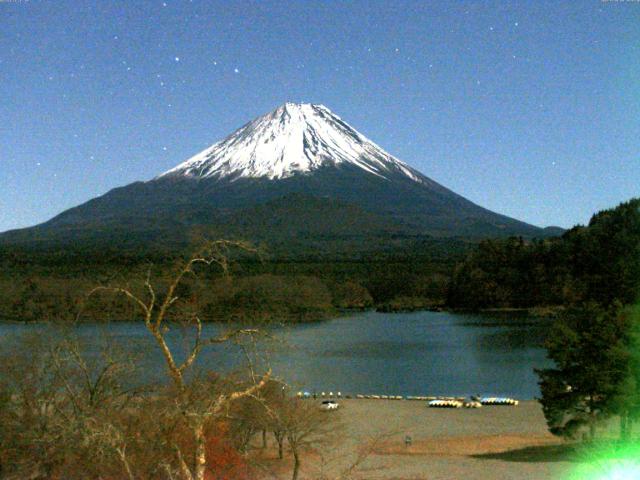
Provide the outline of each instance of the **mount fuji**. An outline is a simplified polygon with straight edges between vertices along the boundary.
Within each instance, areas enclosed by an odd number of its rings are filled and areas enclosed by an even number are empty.
[[[417,182],[422,182],[421,175],[390,155],[347,124],[323,105],[286,103],[272,112],[254,120],[219,142],[159,177],[226,178],[232,180],[240,178],[267,178],[273,180],[287,178],[297,174],[308,174],[325,166],[352,165],[381,178],[390,179],[384,174],[400,173]]]
[[[515,235],[530,237],[549,236],[552,232],[484,209],[441,185],[389,154],[322,105],[287,103],[251,121],[227,137],[182,163],[148,181],[131,183],[62,213],[41,225],[0,234],[0,243],[61,244],[89,242],[95,245],[184,244],[196,232],[216,237],[231,236],[260,241],[307,242],[311,245],[347,239],[356,243],[372,238],[380,239],[403,236],[482,238]]]

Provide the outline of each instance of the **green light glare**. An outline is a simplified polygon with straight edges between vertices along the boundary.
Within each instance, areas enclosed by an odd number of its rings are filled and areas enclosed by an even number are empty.
[[[601,479],[614,480],[636,480],[640,478],[640,468],[636,462],[624,462],[619,465],[613,465],[604,475]]]
[[[640,480],[640,447],[636,441],[626,445],[618,445],[610,446],[593,451],[588,456],[589,460],[577,467],[569,477],[569,480]]]

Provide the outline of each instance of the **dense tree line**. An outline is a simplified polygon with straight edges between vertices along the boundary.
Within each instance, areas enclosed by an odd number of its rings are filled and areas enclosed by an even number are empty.
[[[204,321],[227,321],[264,320],[286,322],[301,322],[317,320],[337,315],[342,310],[378,308],[404,309],[443,304],[449,272],[460,253],[433,257],[419,251],[379,252],[366,258],[282,258],[269,255],[261,259],[247,256],[237,259],[232,266],[232,278],[221,281],[220,275],[214,272],[205,273],[197,281],[189,280],[182,285],[184,296],[197,303]],[[0,257],[0,319],[20,321],[72,320],[84,303],[84,295],[93,285],[117,282],[135,285],[142,282],[150,268],[159,279],[169,274],[175,264],[181,261],[180,255],[162,257],[125,254],[121,257],[93,253],[85,257],[74,252],[62,253],[18,251]],[[97,300],[88,319],[113,321],[131,319],[132,306],[117,298]]]
[[[587,226],[577,226],[555,239],[528,241],[516,237],[503,240],[485,240],[455,268],[447,294],[447,303],[452,307],[474,309],[501,307],[523,308],[552,305],[573,305],[591,301],[606,306],[618,301],[624,304],[632,303],[640,290],[640,199],[635,199],[594,215]]]
[[[385,250],[381,247],[366,254],[359,250],[320,254],[298,248],[287,252],[282,245],[274,245],[261,259],[246,257],[238,259],[234,267],[234,283],[222,290],[214,274],[205,275],[196,291],[206,321],[244,320],[256,317],[288,322],[307,321],[325,318],[343,309],[376,307],[383,310],[426,308],[446,304],[453,308],[473,309],[494,308],[527,308],[539,306],[575,305],[588,300],[607,305],[617,300],[625,304],[631,303],[640,282],[640,216],[637,199],[594,215],[588,226],[577,226],[558,238],[539,240],[516,238],[486,240],[476,244],[459,241],[417,241]],[[143,277],[150,266],[161,276],[183,257],[180,251],[95,249],[81,245],[73,249],[6,248],[0,252],[0,318],[24,321],[72,317],[89,286],[117,280],[135,283]],[[130,319],[130,307],[112,299],[96,311],[108,312],[110,319]]]

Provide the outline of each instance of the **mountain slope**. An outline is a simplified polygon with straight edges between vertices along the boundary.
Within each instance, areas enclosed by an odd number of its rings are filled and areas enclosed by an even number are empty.
[[[183,163],[163,174],[159,178],[184,176],[194,178],[236,179],[246,177],[276,179],[286,178],[298,173],[309,173],[324,166],[349,164],[354,165],[371,174],[384,178],[393,173],[401,173],[418,182],[423,182],[419,174],[366,138],[322,105],[286,103],[269,114],[259,117],[236,131],[222,141],[217,143]]]
[[[341,236],[347,232],[362,239],[395,235],[416,235],[445,237],[546,236],[542,229],[484,209],[442,186],[384,151],[323,106],[288,103],[250,122],[226,138],[183,163],[147,182],[138,182],[113,190],[102,196],[64,212],[45,223],[35,227],[6,233],[0,236],[1,243],[48,242],[105,242],[111,244],[125,244],[133,242],[184,242],[193,230],[204,231],[211,235],[231,235],[267,240],[277,237],[300,238]]]

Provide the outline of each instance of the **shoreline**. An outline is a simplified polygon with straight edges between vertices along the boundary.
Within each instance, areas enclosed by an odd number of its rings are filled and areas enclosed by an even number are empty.
[[[573,466],[576,460],[570,445],[549,433],[540,405],[535,401],[523,401],[516,407],[487,406],[477,409],[445,409],[429,408],[421,402],[382,400],[362,400],[348,399],[342,401],[339,410],[326,414],[336,415],[341,426],[339,440],[332,457],[326,456],[324,465],[331,473],[340,471],[352,463],[364,449],[369,449],[369,454],[358,467],[353,478],[382,480],[411,479],[447,480],[462,478],[469,480],[484,480],[488,478],[515,479],[562,479]],[[316,478],[315,473],[319,466],[308,463],[304,466],[302,478]],[[406,443],[406,437],[410,437],[410,444]]]
[[[544,319],[555,318],[564,310],[565,306],[547,306],[524,308],[501,307],[480,309],[481,310],[458,309],[443,305],[394,307],[387,304],[383,304],[365,308],[342,308],[334,310],[333,315],[321,316],[317,318],[297,321],[290,321],[266,323],[276,325],[297,325],[319,323],[339,319],[348,318],[361,313],[400,314],[425,312],[438,313],[447,313],[465,315],[515,314]],[[69,325],[122,323],[135,322],[137,320],[118,320],[100,321],[96,320],[80,321],[30,320],[18,320],[0,317],[0,324],[33,325],[47,324],[68,326]],[[231,320],[203,320],[203,324],[223,325],[237,323],[244,323]],[[249,324],[261,325],[261,322],[245,322]]]

